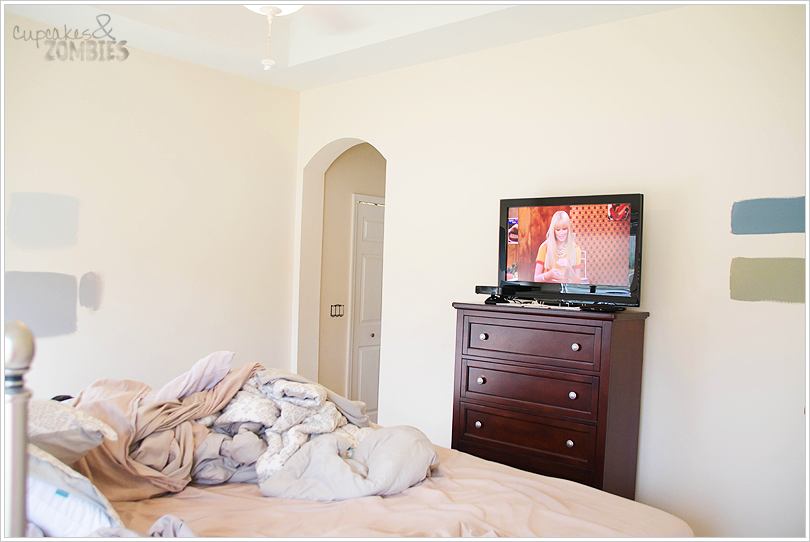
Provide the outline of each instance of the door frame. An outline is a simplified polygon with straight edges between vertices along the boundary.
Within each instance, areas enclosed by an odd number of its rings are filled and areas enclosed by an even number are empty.
[[[349,300],[347,314],[349,318],[347,349],[347,359],[345,381],[345,387],[349,399],[353,400],[357,400],[357,394],[360,390],[355,390],[354,381],[352,377],[354,373],[354,364],[353,353],[355,324],[354,323],[355,306],[356,268],[357,246],[356,240],[357,232],[357,213],[358,205],[362,203],[380,205],[385,206],[385,198],[357,194],[352,193],[352,228],[350,252],[351,252],[350,273],[351,281],[349,287]],[[382,343],[382,335],[380,335],[380,340]]]

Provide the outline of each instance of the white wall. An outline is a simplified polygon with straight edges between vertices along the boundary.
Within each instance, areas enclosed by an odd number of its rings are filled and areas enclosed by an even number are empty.
[[[366,143],[354,146],[339,156],[325,172],[324,185],[323,225],[319,331],[318,382],[339,394],[349,397],[347,376],[351,325],[351,310],[352,263],[354,204],[353,194],[383,198],[385,194],[385,160],[373,146]],[[344,304],[344,317],[330,317],[330,305]]]
[[[5,237],[5,271],[56,272],[78,277],[93,271],[102,277],[103,291],[98,311],[78,306],[76,333],[37,339],[35,361],[27,380],[36,398],[76,393],[97,379],[109,377],[133,379],[157,387],[190,368],[195,361],[218,349],[235,351],[234,366],[256,362],[289,369],[294,210],[299,94],[132,48],[125,62],[44,61],[45,46],[11,38],[14,25],[28,31],[47,27],[41,23],[5,13],[5,196],[18,192],[40,192],[66,195],[79,199],[79,226],[76,245],[54,249],[24,248]]]
[[[800,5],[705,5],[691,6],[381,74],[302,93],[299,162],[305,164],[329,143],[348,136],[370,142],[386,157],[386,229],[379,423],[417,425],[437,444],[450,446],[455,325],[454,301],[483,301],[473,286],[496,283],[498,202],[502,198],[637,192],[645,193],[643,309],[651,313],[646,330],[637,499],[684,518],[699,536],[756,537],[805,536],[806,425],[805,304],[743,303],[729,297],[729,270],[732,257],[804,257],[805,234],[734,236],[729,232],[732,203],[748,198],[805,196],[805,7]],[[436,241],[436,227],[450,224],[457,233],[449,243]]]

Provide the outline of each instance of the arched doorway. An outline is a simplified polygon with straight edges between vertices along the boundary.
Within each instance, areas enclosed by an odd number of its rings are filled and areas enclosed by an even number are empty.
[[[379,360],[381,341],[381,308],[384,234],[385,186],[386,160],[373,145],[362,143],[352,147],[337,157],[327,170],[324,177],[323,234],[320,286],[319,343],[318,382],[343,396],[366,403],[366,412],[375,422],[378,396]]]
[[[293,285],[293,318],[291,347],[292,353],[291,370],[314,381],[319,381],[319,334],[323,307],[321,303],[321,271],[323,250],[325,175],[337,158],[348,150],[365,142],[353,137],[335,141],[325,146],[313,156],[304,168],[297,196],[295,254]]]

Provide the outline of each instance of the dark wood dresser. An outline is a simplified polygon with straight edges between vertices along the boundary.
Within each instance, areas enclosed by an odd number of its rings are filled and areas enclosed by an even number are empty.
[[[637,462],[644,326],[649,313],[632,311],[605,313],[519,306],[454,303],[457,313],[457,325],[452,448],[528,471],[577,481],[634,500]]]

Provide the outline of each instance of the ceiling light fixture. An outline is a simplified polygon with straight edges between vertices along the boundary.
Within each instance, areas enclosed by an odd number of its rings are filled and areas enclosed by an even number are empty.
[[[267,16],[268,24],[268,58],[261,61],[265,70],[269,70],[276,63],[269,58],[270,54],[270,41],[272,25],[272,21],[275,16],[282,16],[291,14],[299,10],[304,5],[296,5],[285,4],[281,5],[243,5],[248,9],[256,13]]]

